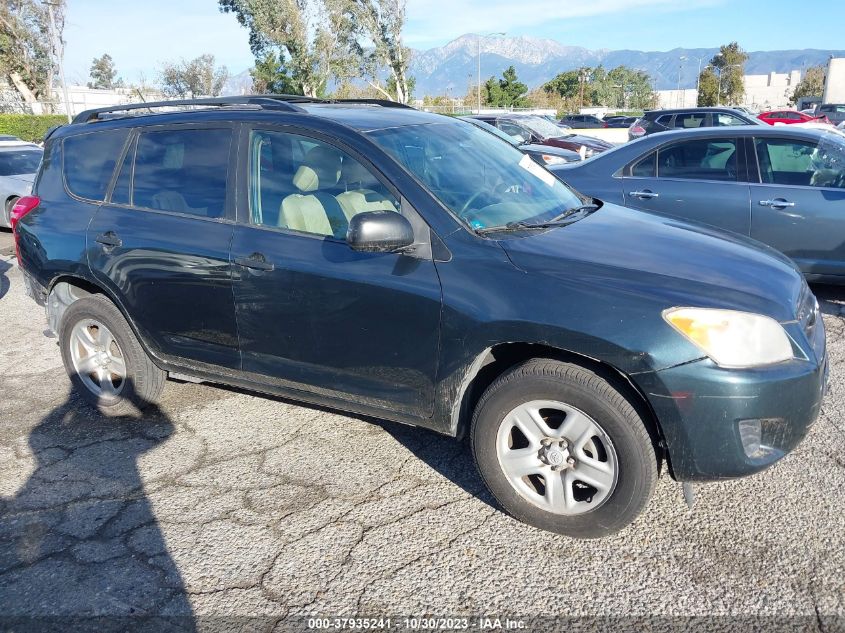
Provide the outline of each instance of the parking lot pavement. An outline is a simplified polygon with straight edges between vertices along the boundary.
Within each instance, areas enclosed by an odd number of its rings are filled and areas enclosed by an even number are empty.
[[[335,616],[449,614],[529,617],[539,615],[796,615],[811,630],[841,630],[845,611],[845,440],[843,436],[845,337],[845,290],[820,288],[829,336],[832,384],[820,420],[796,452],[765,473],[745,480],[699,486],[693,512],[683,504],[680,486],[664,476],[646,513],[631,527],[610,538],[582,543],[527,527],[498,511],[483,490],[464,445],[432,433],[214,386],[169,382],[160,408],[139,419],[105,420],[71,394],[54,339],[45,338],[43,313],[23,293],[21,278],[9,255],[9,233],[0,233],[0,386],[0,601],[2,616],[53,615],[182,615],[184,628],[213,623],[218,616],[268,616],[262,623],[304,614]]]

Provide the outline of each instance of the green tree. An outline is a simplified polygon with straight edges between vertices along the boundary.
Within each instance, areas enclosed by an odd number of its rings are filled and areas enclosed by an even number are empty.
[[[703,107],[716,106],[719,102],[719,78],[713,68],[707,67],[702,72],[699,77],[698,86],[697,105]]]
[[[582,75],[582,70],[570,70],[558,74],[551,80],[543,85],[543,90],[549,94],[554,94],[564,98],[574,98],[580,94]]]
[[[89,88],[98,89],[112,89],[122,85],[122,80],[116,80],[117,73],[112,56],[105,54],[100,57],[93,60],[90,69],[89,74],[92,81],[87,84]]]
[[[356,60],[352,52],[354,48],[354,19],[349,4],[350,0],[219,0],[220,10],[225,13],[233,13],[241,25],[249,29],[251,50],[257,59],[263,59],[272,51],[284,65],[296,87],[295,92],[314,98],[322,95],[330,78],[344,79],[353,73]]]
[[[406,14],[405,0],[349,0],[348,9],[354,34],[349,40],[351,54],[359,59],[359,72],[375,90],[389,99],[408,104],[413,90],[411,79],[407,75],[410,58],[410,50],[402,44],[402,35]],[[359,44],[358,39],[362,39],[370,45],[366,49]],[[386,70],[386,84],[383,88],[380,78]]]
[[[814,66],[808,68],[801,80],[796,87],[792,95],[791,100],[792,104],[797,104],[802,97],[823,97],[826,73],[824,66]]]
[[[699,105],[739,104],[743,101],[745,93],[743,78],[745,65],[748,59],[748,54],[735,42],[720,47],[720,51],[710,60],[710,65],[704,69],[699,77]],[[716,90],[712,90],[713,78],[709,75],[714,75],[716,79]],[[707,93],[703,94],[702,82],[707,84]],[[715,103],[713,103],[713,92],[715,92]]]
[[[301,86],[291,76],[280,54],[273,50],[268,50],[263,55],[256,59],[256,64],[250,72],[253,83],[253,90],[260,94],[302,94]]]
[[[528,104],[525,96],[528,91],[528,86],[518,80],[516,71],[514,66],[511,66],[503,72],[502,79],[497,80],[494,76],[488,79],[484,86],[484,100],[485,104],[495,107],[524,107]]]
[[[0,74],[30,108],[37,110],[39,100],[51,100],[55,58],[61,53],[56,47],[61,48],[65,6],[63,0],[57,0],[51,3],[54,17],[55,37],[51,39],[52,28],[50,23],[47,4],[38,0],[0,0]]]
[[[205,54],[189,61],[183,60],[165,63],[160,73],[160,84],[163,92],[168,96],[194,98],[200,96],[219,96],[229,75],[226,66],[216,67],[214,55]]]

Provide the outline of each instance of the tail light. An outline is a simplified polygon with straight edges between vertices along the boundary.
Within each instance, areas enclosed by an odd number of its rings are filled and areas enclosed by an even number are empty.
[[[642,124],[641,120],[637,120],[630,126],[629,131],[629,135],[634,138],[643,137],[646,133],[646,131]]]
[[[24,196],[17,200],[10,213],[10,225],[13,232],[15,243],[16,254],[19,265],[21,264],[21,259],[19,243],[19,236],[16,227],[20,220],[37,207],[41,202],[39,197],[35,196]]]
[[[608,128],[609,126],[609,125],[606,121],[604,122],[603,123],[603,128]]]

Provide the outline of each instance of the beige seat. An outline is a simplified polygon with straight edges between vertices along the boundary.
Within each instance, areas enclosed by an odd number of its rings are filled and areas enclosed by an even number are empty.
[[[368,186],[381,186],[371,173],[358,162],[348,158],[343,162],[342,171],[342,178],[347,190],[335,197],[348,221],[356,214],[371,211],[398,211],[393,201]]]
[[[293,184],[299,192],[287,196],[282,201],[279,218],[279,226],[295,230],[322,235],[335,235],[345,232],[345,228],[338,226],[337,216],[341,215],[340,210],[326,209],[326,204],[333,206],[337,204],[333,196],[324,191],[336,186],[340,178],[341,166],[341,158],[338,153],[325,146],[316,146],[308,152],[303,163],[297,170],[292,179]]]

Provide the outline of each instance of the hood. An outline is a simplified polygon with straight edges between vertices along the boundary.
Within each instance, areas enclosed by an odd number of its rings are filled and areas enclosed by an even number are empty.
[[[571,143],[576,143],[594,149],[609,149],[615,146],[613,144],[598,138],[579,134],[573,134],[571,135],[566,135],[560,138]]]
[[[522,151],[539,154],[546,154],[552,156],[558,156],[572,160],[580,160],[580,156],[577,152],[572,150],[554,146],[535,144],[524,144],[519,146]]]
[[[763,314],[782,322],[794,319],[804,280],[791,261],[773,249],[746,238],[605,203],[598,211],[568,226],[502,239],[500,243],[515,266],[527,272],[548,275],[569,284],[589,284],[592,290],[603,294],[611,292],[657,304],[660,309],[681,306],[724,308]]]

